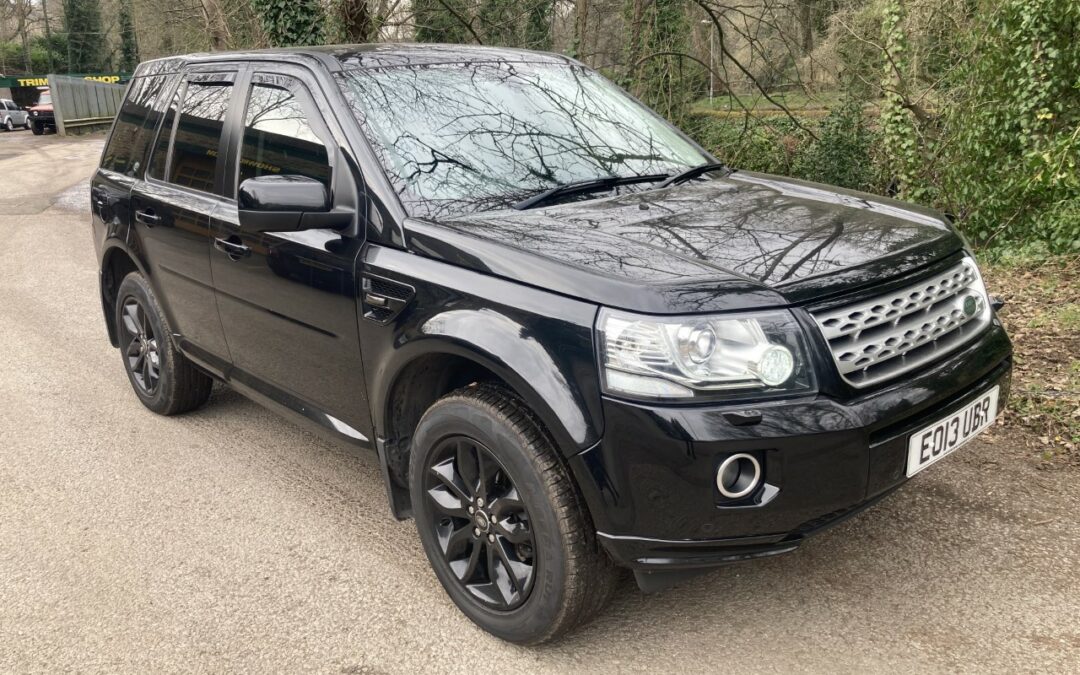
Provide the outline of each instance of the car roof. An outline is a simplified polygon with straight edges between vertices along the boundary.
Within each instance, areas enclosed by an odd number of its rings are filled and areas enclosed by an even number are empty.
[[[545,52],[475,45],[413,43],[379,43],[306,47],[278,48],[225,52],[198,53],[143,62],[136,71],[135,76],[173,72],[188,64],[209,63],[220,61],[289,61],[304,60],[320,62],[332,72],[344,70],[444,63],[505,62],[524,62],[581,65],[577,61],[567,56]]]

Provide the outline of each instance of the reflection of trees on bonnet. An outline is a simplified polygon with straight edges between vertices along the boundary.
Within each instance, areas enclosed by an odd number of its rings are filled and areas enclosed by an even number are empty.
[[[577,65],[494,62],[490,63],[413,65],[349,71],[343,77],[346,93],[404,201],[420,215],[434,216],[464,213],[505,206],[522,197],[560,184],[602,177],[668,173],[707,161],[698,149],[602,77]],[[621,188],[636,191],[643,185]]]

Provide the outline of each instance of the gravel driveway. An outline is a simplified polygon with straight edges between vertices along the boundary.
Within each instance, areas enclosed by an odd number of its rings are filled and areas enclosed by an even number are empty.
[[[86,181],[100,154],[101,136],[72,140],[21,132],[0,135],[0,233],[4,241],[0,274],[0,671],[204,671],[439,672],[714,671],[909,672],[913,671],[1080,671],[1080,476],[1075,470],[1039,471],[1000,430],[927,471],[875,508],[807,543],[794,554],[713,571],[665,594],[642,596],[628,577],[605,615],[558,644],[532,650],[509,646],[474,628],[451,604],[429,570],[411,524],[391,519],[374,455],[356,456],[221,388],[205,409],[177,418],[158,418],[139,405],[106,338],[98,297],[96,263],[90,238]]]

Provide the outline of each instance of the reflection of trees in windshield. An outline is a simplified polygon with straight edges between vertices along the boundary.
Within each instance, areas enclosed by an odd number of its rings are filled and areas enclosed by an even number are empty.
[[[666,173],[703,162],[706,158],[686,140],[600,76],[578,66],[522,63],[484,63],[476,64],[443,64],[351,71],[343,76],[345,91],[404,201],[419,213],[430,216],[475,211],[504,206],[525,195],[565,183],[602,177]]]

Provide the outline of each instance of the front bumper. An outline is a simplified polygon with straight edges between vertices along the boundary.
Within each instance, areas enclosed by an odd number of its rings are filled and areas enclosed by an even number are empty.
[[[606,434],[599,444],[571,458],[571,465],[590,510],[601,543],[616,563],[639,571],[704,567],[791,551],[809,536],[864,509],[906,481],[907,440],[910,433],[950,413],[996,385],[1001,385],[1000,408],[1006,403],[1011,377],[1011,343],[996,319],[978,339],[929,368],[869,392],[849,392],[848,397],[820,393],[812,397],[739,406],[671,407],[636,404],[610,398],[604,400]],[[750,503],[726,505],[714,484],[715,473],[720,460],[734,452],[753,452],[762,460],[766,485]],[[732,414],[751,410],[762,415],[759,423],[747,425]]]

